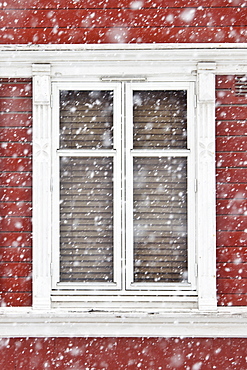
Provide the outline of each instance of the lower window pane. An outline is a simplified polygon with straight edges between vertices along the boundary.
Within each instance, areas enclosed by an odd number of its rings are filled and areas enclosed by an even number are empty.
[[[134,282],[187,282],[187,158],[183,157],[164,157],[160,158],[152,157],[136,157],[134,160],[134,188],[133,192],[134,224]]]
[[[60,160],[60,248],[60,282],[72,281],[77,282],[113,282],[113,167],[113,162],[112,158],[90,157],[62,157]]]

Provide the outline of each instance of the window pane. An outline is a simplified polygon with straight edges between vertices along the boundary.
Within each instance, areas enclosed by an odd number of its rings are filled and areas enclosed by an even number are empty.
[[[134,230],[134,282],[182,282],[186,281],[187,275],[187,158],[167,157],[158,158],[154,157],[138,157],[134,159]]]
[[[98,148],[105,149],[112,148],[113,120],[113,91],[61,91],[60,96],[60,148],[81,149],[79,148],[86,149]]]
[[[187,123],[187,92],[178,90],[179,91],[136,91],[133,93],[134,107],[133,112],[134,128],[133,147],[136,149],[146,148],[165,149],[184,149],[187,145],[187,135],[186,131]]]
[[[60,176],[61,180],[60,191],[60,252],[61,258],[60,277],[62,282],[68,281],[89,282],[113,282],[113,182],[112,178],[113,172],[113,158],[89,157],[62,157],[60,160]]]

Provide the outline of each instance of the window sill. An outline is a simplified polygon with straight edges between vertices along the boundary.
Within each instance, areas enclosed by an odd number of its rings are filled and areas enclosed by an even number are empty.
[[[70,336],[77,337],[112,337],[116,336],[127,337],[174,337],[178,336],[191,337],[247,337],[246,325],[247,325],[247,307],[235,308],[219,308],[214,312],[200,312],[197,310],[188,310],[158,313],[144,313],[140,312],[136,313],[114,312],[83,312],[68,310],[35,310],[31,308],[2,308],[0,312],[0,328],[2,337],[20,337],[24,336],[47,337],[51,336],[62,337]]]

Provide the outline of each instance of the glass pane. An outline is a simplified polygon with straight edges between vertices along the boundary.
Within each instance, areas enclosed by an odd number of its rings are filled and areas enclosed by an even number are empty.
[[[91,149],[95,148],[100,149],[105,149],[112,148],[113,124],[113,91],[60,91],[60,148],[81,149]]]
[[[184,282],[187,278],[187,158],[178,158],[174,157],[164,158],[157,158],[139,157],[134,159],[134,259],[134,282]]]
[[[70,281],[87,282],[113,282],[113,178],[113,158],[89,157],[62,157],[60,160],[60,174],[61,178],[60,193],[60,250],[61,258],[60,277],[62,282]]]
[[[133,91],[133,98],[134,103],[133,112],[134,132],[133,143],[133,147],[136,149],[147,149],[151,148],[160,149],[185,149],[187,146],[187,92],[178,90],[176,91]]]

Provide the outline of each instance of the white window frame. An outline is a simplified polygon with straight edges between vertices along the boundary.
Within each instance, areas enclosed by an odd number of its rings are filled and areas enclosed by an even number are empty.
[[[82,77],[80,82],[52,82],[52,136],[51,140],[52,150],[52,230],[52,254],[51,258],[52,268],[52,306],[57,307],[77,307],[81,309],[92,310],[96,302],[98,309],[119,310],[120,306],[128,311],[134,311],[140,307],[141,302],[145,302],[146,306],[150,308],[159,309],[161,301],[166,302],[167,307],[188,307],[195,308],[196,301],[195,250],[195,191],[194,187],[195,175],[194,131],[195,127],[194,95],[195,91],[195,81],[173,82],[135,82],[123,80],[119,76],[119,81],[112,83],[106,81],[98,82],[85,82]],[[146,155],[163,157],[168,156],[185,156],[188,160],[188,211],[189,217],[188,222],[189,226],[188,239],[188,283],[133,283],[132,279],[133,273],[133,223],[128,215],[125,221],[123,216],[132,214],[133,187],[132,164],[133,152],[135,156]],[[114,170],[114,283],[99,283],[59,282],[59,211],[59,156],[79,156],[112,156],[116,161],[117,174]],[[132,110],[133,104],[133,90],[187,90],[187,97],[188,145],[190,149],[176,150],[149,150],[141,151],[131,150],[133,138],[133,114]],[[114,146],[112,150],[92,149],[93,150],[59,149],[59,118],[60,114],[59,92],[63,90],[82,90],[86,91],[101,90],[114,91]],[[121,174],[121,161],[125,172]],[[107,301],[115,300],[107,306]],[[127,226],[121,225],[121,220]],[[127,205],[127,212],[125,208],[125,201]],[[124,103],[123,109],[121,114],[121,108]]]
[[[195,115],[194,106],[195,82],[179,82],[175,81],[161,83],[155,82],[135,82],[126,85],[126,107],[133,107],[133,91],[168,90],[185,90],[187,94],[187,145],[188,149],[177,150],[173,149],[163,149],[159,150],[155,149],[146,150],[142,150],[133,149],[133,109],[129,109],[126,115],[126,125],[125,130],[126,134],[126,175],[126,188],[130,189],[126,197],[126,230],[128,230],[126,244],[126,289],[133,290],[149,290],[161,295],[164,290],[170,291],[174,289],[177,293],[181,290],[186,295],[185,290],[192,291],[196,289],[195,264],[196,266],[195,253],[195,190],[194,186],[195,176],[195,155],[194,151],[195,145]],[[133,216],[133,158],[141,156],[160,157],[186,157],[188,161],[187,182],[187,194],[188,198],[187,205],[188,227],[188,253],[187,257],[188,269],[188,283],[133,283],[131,278],[134,272],[133,263],[134,263]]]
[[[52,223],[53,227],[52,234],[52,268],[53,272],[52,277],[52,289],[71,290],[80,288],[96,290],[99,288],[103,290],[119,289],[121,285],[121,233],[118,231],[121,230],[121,210],[119,210],[118,204],[121,204],[121,137],[119,132],[121,129],[121,115],[118,114],[119,109],[121,109],[121,92],[119,84],[107,83],[64,83],[55,82],[52,86],[53,107],[52,114],[52,181],[53,185],[52,194]],[[113,180],[114,185],[113,190],[114,203],[113,216],[114,220],[113,239],[113,283],[78,283],[72,282],[68,283],[64,282],[59,282],[60,265],[59,246],[59,199],[60,192],[59,169],[59,160],[61,156],[102,157],[112,157],[114,165]],[[79,149],[59,149],[59,115],[60,111],[59,94],[63,90],[77,90],[90,91],[94,90],[109,91],[113,91],[113,149]]]
[[[247,44],[141,44],[135,45],[13,45],[1,46],[0,67],[1,78],[33,78],[33,260],[33,308],[18,307],[0,309],[0,326],[4,336],[115,336],[199,336],[246,337],[247,307],[216,307],[215,233],[215,75],[234,74],[247,74]],[[52,113],[51,100],[51,86],[53,82],[77,81],[78,76],[83,76],[84,81],[98,82],[104,79],[113,82],[124,77],[134,81],[137,75],[157,82],[172,81],[194,81],[196,85],[195,98],[197,127],[196,132],[196,177],[195,181],[196,195],[196,252],[197,266],[195,272],[198,276],[196,307],[180,306],[166,305],[166,297],[161,297],[151,304],[144,305],[144,301],[139,301],[134,310],[127,310],[118,303],[122,301],[113,296],[111,301],[116,301],[115,309],[109,309],[109,297],[104,297],[105,304],[98,308],[95,298],[90,297],[88,307],[95,303],[96,312],[79,306],[65,306],[63,302],[71,298],[63,295],[56,297],[62,303],[54,306],[51,285],[52,267],[51,262],[52,240],[51,220],[52,212],[51,191],[53,186],[51,176],[51,151],[52,147],[51,132]],[[174,302],[178,301],[177,297],[173,296]],[[148,296],[145,303],[149,303]]]

